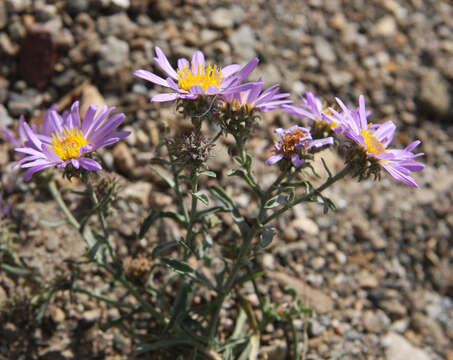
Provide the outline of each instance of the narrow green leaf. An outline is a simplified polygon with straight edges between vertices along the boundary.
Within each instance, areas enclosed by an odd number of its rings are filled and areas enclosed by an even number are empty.
[[[227,208],[231,209],[235,207],[233,201],[228,195],[221,187],[217,186],[213,186],[208,188],[212,195],[214,196],[224,204]]]
[[[162,261],[163,262],[172,268],[176,271],[183,273],[195,273],[195,270],[188,264],[184,262],[172,259],[167,259],[163,258]]]
[[[40,223],[48,227],[56,227],[67,223],[67,220],[63,218],[59,218],[61,219],[52,219],[54,220],[48,219],[40,219]]]
[[[172,188],[174,188],[175,184],[173,180],[163,170],[153,165],[150,165],[150,168],[154,171]]]
[[[252,273],[254,274],[247,275],[243,277],[238,280],[238,285],[244,284],[245,282],[257,279],[258,278],[265,275],[265,272],[261,271],[260,272]]]
[[[169,241],[162,243],[159,244],[153,249],[152,254],[152,258],[154,259],[158,257],[161,253],[171,249],[179,245],[179,243],[175,240],[171,241]]]
[[[206,171],[208,170],[204,171],[203,171],[198,174],[200,175],[204,175],[210,177],[215,178],[217,177],[216,173],[212,171]]]
[[[239,176],[243,177],[246,176],[245,171],[242,169],[237,168],[233,168],[233,169],[228,170],[226,175],[229,176]]]
[[[232,158],[234,162],[236,162],[238,165],[242,166],[242,159],[238,156],[233,156]]]
[[[167,339],[148,344],[147,343],[143,344],[140,345],[135,352],[136,357],[137,356],[145,353],[154,351],[159,349],[164,348],[180,345],[191,345],[193,341],[191,341],[185,337],[183,338],[179,338]]]
[[[265,203],[264,208],[269,209],[276,207],[280,205],[285,205],[287,202],[287,197],[280,194],[275,196],[270,199]]]
[[[251,163],[252,163],[252,159],[250,155],[248,154],[246,154],[246,159],[244,165],[245,168],[250,169]]]
[[[210,204],[209,203],[209,199],[207,195],[199,191],[200,192],[193,193],[192,195],[196,197],[199,200],[206,205]]]
[[[0,269],[1,269],[12,274],[19,276],[28,276],[32,275],[32,272],[29,270],[24,268],[20,268],[14,267],[4,263],[0,264]]]

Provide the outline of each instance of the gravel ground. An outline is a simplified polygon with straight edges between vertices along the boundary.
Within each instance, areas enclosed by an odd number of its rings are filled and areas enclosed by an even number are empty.
[[[93,103],[113,105],[128,115],[124,128],[134,134],[101,155],[108,171],[119,171],[123,192],[111,220],[117,250],[123,256],[149,252],[161,237],[178,231],[165,221],[139,242],[131,241],[136,225],[150,207],[171,208],[173,199],[164,185],[147,167],[162,136],[163,120],[175,128],[180,121],[173,106],[149,104],[149,97],[161,90],[148,85],[131,75],[136,68],[153,69],[153,47],[159,45],[171,60],[190,55],[199,47],[216,64],[242,63],[257,55],[261,62],[253,77],[262,76],[266,84],[280,83],[298,104],[298,94],[310,90],[331,103],[335,95],[354,105],[360,93],[365,95],[375,123],[393,119],[398,125],[397,143],[402,147],[418,137],[427,167],[415,177],[421,188],[414,190],[385,176],[380,183],[343,180],[325,193],[336,202],[339,211],[326,217],[318,206],[297,207],[279,222],[281,230],[277,239],[257,257],[266,275],[259,288],[279,302],[286,298],[282,291],[288,285],[317,312],[308,331],[308,359],[453,359],[453,142],[453,106],[450,99],[453,89],[453,6],[450,1],[432,0],[363,0],[297,1],[285,0],[221,1],[199,0],[5,0],[0,2],[0,125],[16,129],[19,114],[38,124],[45,109],[55,102],[63,108],[79,97],[83,106]],[[33,326],[27,306],[0,313],[0,359],[129,359],[135,346],[116,329],[100,330],[99,323],[117,317],[115,311],[82,295],[56,294],[40,326]],[[15,205],[11,216],[18,234],[17,254],[31,268],[51,281],[68,271],[61,261],[68,257],[82,257],[84,244],[69,226],[45,227],[41,220],[61,217],[49,194],[33,183],[24,183],[19,173],[8,165],[14,158],[9,145],[0,139],[0,172],[4,196]],[[255,172],[266,182],[272,170],[262,165],[272,146],[272,130],[277,126],[288,126],[294,119],[277,111],[264,116],[248,149],[257,157]],[[37,291],[28,280],[0,272],[0,301],[30,298]],[[282,329],[270,328],[263,336],[263,359],[285,359],[287,352]],[[221,177],[228,162],[223,145],[219,145],[209,167]],[[104,282],[103,275],[88,267],[82,275],[83,286],[96,286]],[[253,200],[239,188],[234,194],[245,210]],[[324,156],[333,169],[341,167],[343,161],[333,152]],[[84,208],[79,198],[67,195],[66,200],[76,208]],[[249,301],[256,302],[250,290]]]

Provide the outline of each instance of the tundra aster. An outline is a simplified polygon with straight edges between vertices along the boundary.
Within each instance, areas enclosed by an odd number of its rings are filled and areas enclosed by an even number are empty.
[[[327,107],[322,104],[324,103],[311,92],[307,92],[301,98],[302,102],[300,106],[286,105],[283,106],[283,111],[293,115],[299,116],[308,119],[308,126],[320,125],[327,126],[331,130],[336,131],[340,130],[338,125],[328,114],[330,112]]]
[[[36,129],[32,129],[25,121],[21,124],[24,134],[23,139],[23,145],[14,149],[18,153],[26,155],[15,164],[28,169],[23,177],[26,181],[30,180],[33,174],[38,171],[54,166],[58,168],[63,168],[70,163],[76,170],[80,167],[92,171],[101,169],[101,165],[94,160],[85,156],[89,153],[106,146],[111,145],[130,134],[126,131],[113,132],[124,120],[124,113],[115,114],[108,118],[114,108],[103,107],[96,116],[98,106],[90,105],[82,122],[79,115],[79,102],[75,101],[71,107],[71,111],[60,115],[54,110],[49,111],[43,122],[41,133],[37,133]]]
[[[313,140],[308,129],[295,125],[286,130],[282,128],[275,129],[274,131],[279,137],[279,142],[274,145],[275,154],[270,157],[266,162],[267,165],[272,165],[278,162],[284,158],[286,158],[290,160],[294,167],[298,168],[305,162],[304,158],[300,156],[306,151],[312,148],[319,148],[326,145],[333,145],[335,140],[331,137]]]
[[[376,124],[368,123],[367,118],[368,114],[365,108],[365,103],[364,96],[360,94],[359,101],[359,107],[356,109],[349,109],[340,99],[335,98],[342,110],[341,114],[331,109],[333,115],[337,120],[343,130],[345,136],[357,144],[365,152],[368,159],[375,160],[380,167],[385,169],[389,174],[397,180],[401,181],[412,187],[418,187],[417,183],[408,175],[412,172],[419,172],[426,166],[414,159],[425,154],[421,153],[414,154],[412,151],[420,144],[419,140],[414,141],[404,149],[392,149],[388,147],[392,140],[396,129],[395,124],[390,120],[382,124]]]
[[[261,111],[266,112],[274,109],[281,105],[291,103],[292,101],[288,99],[284,99],[291,95],[288,93],[279,93],[280,85],[276,84],[263,91],[262,92],[263,83],[261,78],[258,82],[245,84],[232,89],[230,93],[223,95],[223,100],[232,106],[240,108],[243,107],[247,110],[257,109]]]
[[[160,67],[168,76],[166,79],[146,70],[138,70],[134,72],[136,76],[151,82],[162,86],[171,88],[175,92],[157,94],[150,101],[161,102],[172,101],[178,99],[185,99],[194,100],[200,95],[220,95],[225,93],[232,87],[236,86],[248,76],[256,67],[258,63],[257,57],[252,60],[242,68],[237,64],[232,64],[222,68],[211,64],[205,61],[204,54],[200,51],[196,51],[193,56],[191,62],[184,58],[180,58],[177,62],[178,66],[176,70],[171,66],[167,58],[161,49],[156,46],[155,51],[157,56],[154,59]]]

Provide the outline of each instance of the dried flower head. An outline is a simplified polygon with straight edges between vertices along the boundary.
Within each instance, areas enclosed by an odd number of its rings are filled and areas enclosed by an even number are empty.
[[[151,268],[152,260],[142,254],[137,257],[127,257],[124,262],[124,269],[128,278],[134,283],[143,285],[147,282],[149,272]]]
[[[206,162],[211,156],[211,151],[215,144],[211,142],[211,140],[199,133],[191,132],[190,134],[177,137],[167,142],[170,154],[174,159],[176,164],[180,166],[195,169],[207,166]]]

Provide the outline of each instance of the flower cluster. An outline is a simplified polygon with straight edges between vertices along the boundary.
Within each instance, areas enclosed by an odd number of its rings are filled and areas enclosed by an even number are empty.
[[[337,97],[336,101],[341,109],[341,113],[332,107],[323,106],[322,101],[309,92],[302,97],[302,103],[300,107],[285,104],[283,110],[289,113],[306,118],[311,127],[326,126],[335,133],[343,133],[345,137],[352,141],[356,146],[358,153],[350,148],[346,158],[354,163],[359,170],[357,175],[361,178],[365,178],[371,174],[377,174],[381,168],[387,171],[392,177],[413,187],[417,187],[416,183],[409,173],[421,171],[425,165],[413,159],[425,155],[421,153],[414,154],[412,151],[421,143],[417,140],[413,142],[404,149],[392,149],[388,147],[392,140],[397,126],[390,120],[382,124],[374,124],[367,121],[370,112],[366,110],[364,96],[360,95],[358,108],[349,108]],[[280,145],[276,146],[277,154],[269,159],[280,159],[284,157],[296,156],[295,152],[289,154],[280,149]]]
[[[302,102],[300,106],[291,105],[290,93],[280,93],[280,87],[277,83],[264,91],[262,78],[255,82],[242,83],[257,67],[258,59],[254,58],[244,66],[233,64],[221,68],[206,61],[202,51],[196,51],[190,61],[184,58],[178,59],[176,70],[170,63],[167,57],[159,47],[155,47],[156,56],[154,60],[168,77],[164,78],[146,70],[136,70],[135,75],[152,83],[172,89],[173,92],[156,94],[151,100],[155,102],[180,101],[185,115],[191,113],[199,131],[204,116],[193,116],[194,111],[207,106],[207,112],[212,111],[212,118],[216,118],[225,132],[233,135],[237,140],[242,141],[247,138],[254,124],[257,112],[265,112],[281,107],[286,112],[306,119],[308,127],[295,125],[287,129],[277,128],[275,132],[279,138],[274,147],[275,153],[265,162],[270,166],[286,158],[297,169],[309,159],[311,154],[328,145],[333,145],[341,133],[354,145],[346,156],[346,161],[353,164],[360,179],[379,172],[382,167],[394,178],[413,187],[418,186],[410,174],[422,170],[425,166],[414,159],[424,154],[412,152],[421,142],[416,140],[404,149],[393,149],[388,147],[392,141],[396,127],[392,120],[381,124],[369,123],[363,94],[359,98],[359,108],[348,108],[340,99],[336,98],[340,111],[326,105],[312,93],[308,92],[301,97]],[[75,169],[83,168],[90,171],[101,169],[101,165],[88,155],[97,149],[114,143],[127,136],[128,132],[115,130],[124,119],[124,114],[116,114],[108,118],[114,108],[103,107],[96,116],[97,107],[91,104],[83,121],[79,117],[78,102],[74,102],[69,112],[59,115],[54,105],[47,111],[41,129],[26,123],[22,116],[19,120],[19,138],[3,128],[5,138],[11,142],[22,157],[16,164],[28,169],[25,174],[26,181],[36,172],[52,166],[63,168],[69,164]],[[193,149],[194,141],[187,149]],[[185,142],[173,142],[179,146]],[[202,163],[206,160],[203,154]]]

